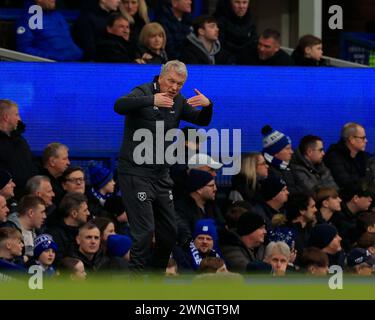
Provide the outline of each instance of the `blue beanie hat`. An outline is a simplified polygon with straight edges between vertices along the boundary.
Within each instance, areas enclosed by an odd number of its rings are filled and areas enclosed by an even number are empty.
[[[124,235],[114,234],[113,234],[108,236],[107,241],[107,245],[108,253],[112,256],[119,257],[123,257],[130,249],[132,245],[132,241],[130,237]]]
[[[94,163],[90,163],[89,167],[89,171],[90,181],[92,186],[95,190],[99,190],[105,186],[105,185],[113,179],[113,175],[111,171],[108,169],[104,167],[99,166]]]
[[[211,236],[214,242],[214,243],[218,240],[218,236],[217,231],[214,220],[212,219],[201,219],[196,222],[193,235],[193,239],[194,239],[199,235],[207,235]]]
[[[214,180],[214,177],[209,173],[205,171],[193,169],[189,171],[187,187],[189,193],[193,192],[207,185],[210,181]]]
[[[267,125],[263,127],[261,131],[263,136],[263,152],[272,155],[272,156],[276,154],[286,147],[287,145],[291,144],[291,140],[290,137],[278,131],[274,130],[268,125]]]
[[[332,225],[326,224],[321,224],[314,227],[313,226],[308,243],[310,247],[316,247],[320,249],[322,249],[328,246],[333,239],[334,239],[338,232],[336,228]]]
[[[57,252],[58,248],[57,244],[53,240],[52,236],[48,234],[40,234],[34,241],[34,256],[37,260],[42,253],[42,252],[51,248],[52,249],[56,252]]]
[[[0,190],[4,188],[9,182],[12,178],[11,174],[7,171],[3,170],[0,170]]]

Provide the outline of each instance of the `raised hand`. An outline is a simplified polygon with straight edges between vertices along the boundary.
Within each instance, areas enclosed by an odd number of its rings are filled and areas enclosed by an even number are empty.
[[[173,108],[172,107],[174,103],[173,99],[169,97],[167,93],[158,93],[154,95],[154,105],[158,107],[171,108]]]
[[[196,95],[192,97],[187,100],[187,103],[193,107],[202,106],[202,107],[206,107],[210,105],[210,103],[209,99],[196,89],[194,89]]]

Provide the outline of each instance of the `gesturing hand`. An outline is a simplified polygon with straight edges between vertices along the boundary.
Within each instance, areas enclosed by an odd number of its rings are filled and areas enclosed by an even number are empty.
[[[158,107],[171,108],[173,108],[172,107],[174,103],[173,99],[169,97],[167,93],[158,93],[154,95],[154,105]]]
[[[210,105],[210,103],[209,99],[196,89],[194,89],[196,96],[194,96],[188,99],[187,102],[189,104],[193,107],[201,106],[206,107]]]

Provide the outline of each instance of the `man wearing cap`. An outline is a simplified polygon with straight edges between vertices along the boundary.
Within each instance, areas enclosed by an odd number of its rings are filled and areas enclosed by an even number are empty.
[[[271,228],[271,221],[274,215],[280,213],[284,205],[288,201],[289,191],[286,185],[285,181],[280,178],[274,177],[269,177],[260,181],[260,197],[256,200],[255,200],[252,212],[257,214],[261,216],[266,222],[267,229],[270,230]]]
[[[263,155],[266,161],[269,166],[269,175],[274,177],[281,178],[285,181],[287,186],[290,193],[294,193],[298,191],[294,177],[289,166],[293,153],[290,137],[276,130],[273,130],[268,124],[262,128],[263,142]]]
[[[338,265],[344,267],[345,254],[341,246],[341,241],[342,239],[339,235],[336,228],[332,225],[326,224],[317,225],[312,228],[310,236],[308,240],[308,247],[315,247],[321,250],[328,255],[329,261],[329,265]]]
[[[23,189],[28,179],[36,174],[36,169],[33,163],[33,157],[28,143],[22,136],[25,130],[25,126],[21,119],[17,103],[13,101],[5,99],[0,99],[0,170],[5,170],[10,173],[17,187],[16,192],[17,197],[23,196]]]
[[[163,137],[168,130],[178,128],[180,120],[188,121],[197,125],[206,126],[211,122],[213,109],[211,101],[195,88],[195,95],[187,100],[179,93],[187,78],[187,70],[185,64],[177,60],[172,60],[162,66],[160,74],[153,82],[136,87],[131,93],[118,99],[114,105],[115,112],[126,117],[125,124],[124,138],[120,153],[118,170],[119,180],[125,206],[129,219],[133,241],[130,266],[133,271],[140,271],[149,265],[158,270],[164,272],[177,236],[177,232],[172,189],[173,183],[169,175],[169,166],[166,161],[164,152],[173,142],[164,140],[157,143],[157,132],[161,131]],[[134,139],[139,129],[150,134],[151,138],[146,142],[138,139]],[[149,164],[139,152],[142,148],[150,153]],[[154,235],[156,240],[153,253],[151,249],[152,240]],[[201,110],[196,109],[201,106]]]
[[[358,274],[356,275],[370,276],[373,274],[375,265],[375,258],[368,250],[361,248],[353,248],[349,253],[347,257],[347,265],[353,273]]]
[[[356,274],[363,276],[371,276],[373,273],[375,269],[375,256],[372,255],[371,252],[365,249],[361,248],[353,248],[349,253],[347,259],[347,264],[350,269]]]
[[[240,216],[237,225],[236,232],[226,232],[221,240],[220,245],[221,251],[229,271],[242,272],[246,272],[248,264],[256,260],[262,260],[264,256],[264,247],[263,245],[265,236],[267,233],[266,228],[266,224],[263,218],[257,214],[252,213],[248,211]]]
[[[214,219],[201,219],[196,222],[194,229],[193,235],[191,241],[186,243],[184,246],[177,246],[173,251],[173,256],[178,266],[178,271],[187,271],[198,270],[201,262],[204,258],[209,257],[216,257],[221,258],[218,252],[214,249],[217,243],[218,239],[217,229],[216,228]]]
[[[187,178],[187,191],[184,196],[176,199],[175,205],[177,216],[177,224],[178,232],[177,236],[179,245],[183,245],[190,240],[197,220],[203,218],[213,218],[219,226],[224,226],[224,219],[219,208],[215,203],[215,199],[217,188],[214,179],[210,173],[204,171],[191,169]]]

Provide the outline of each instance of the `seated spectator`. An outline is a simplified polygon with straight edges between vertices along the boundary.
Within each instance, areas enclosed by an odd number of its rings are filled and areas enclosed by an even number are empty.
[[[42,163],[43,167],[40,172],[40,174],[48,177],[52,186],[55,195],[54,202],[58,205],[62,198],[64,193],[60,179],[60,178],[64,172],[70,164],[69,155],[69,148],[65,145],[59,142],[55,142],[47,145],[43,152],[42,159]]]
[[[336,228],[334,226],[326,224],[320,224],[313,227],[308,242],[307,247],[315,247],[319,249],[328,255],[329,262],[329,266],[338,265],[344,267],[345,254],[341,246],[341,241],[342,239],[339,235]]]
[[[87,204],[87,199],[85,195],[78,193],[67,193],[62,200],[59,207],[60,217],[57,223],[48,226],[47,233],[51,235],[57,244],[58,248],[56,259],[59,263],[64,252],[75,243],[75,239],[78,233],[79,227],[86,223],[90,214]]]
[[[76,166],[69,166],[63,173],[60,179],[62,187],[66,193],[71,192],[75,192],[83,194],[85,194],[86,188],[85,176],[83,168]]]
[[[371,233],[375,234],[375,213],[372,211],[366,211],[368,212],[363,212],[358,215],[357,224],[357,235],[361,235],[365,233]]]
[[[142,29],[139,35],[139,43],[141,51],[142,59],[144,63],[155,64],[163,64],[167,62],[168,58],[165,49],[167,39],[166,38],[166,34],[164,28],[160,24],[156,22],[152,22],[145,25]]]
[[[13,276],[26,274],[27,270],[26,269],[19,258],[22,257],[22,252],[24,245],[22,239],[22,235],[17,229],[11,228],[6,227],[4,228],[0,228],[0,276],[5,280],[12,280]]]
[[[56,205],[52,202],[55,195],[49,178],[46,176],[37,175],[29,179],[26,185],[26,190],[27,194],[32,195],[38,196],[44,201],[46,208],[46,214],[48,220],[56,214]],[[46,224],[43,224],[42,229],[45,228]],[[45,222],[47,223],[47,219]]]
[[[293,52],[291,57],[294,61],[294,65],[298,66],[310,67],[315,66],[328,66],[328,61],[322,58],[323,53],[322,40],[314,35],[306,35],[301,37],[296,48]]]
[[[199,272],[202,273],[220,273],[222,272],[227,273],[228,271],[226,267],[225,262],[222,258],[214,257],[207,257],[203,259],[202,259],[201,263],[199,267]]]
[[[109,236],[109,235],[116,234],[114,224],[110,219],[102,217],[100,217],[92,220],[92,221],[98,228],[100,232],[101,248],[106,255],[107,251],[107,240]]]
[[[70,33],[70,28],[64,17],[60,13],[56,11],[56,0],[35,0],[35,4],[40,6],[43,10],[43,28],[31,28],[30,23],[30,15],[28,11],[28,7],[25,7],[23,14],[16,24],[16,40],[17,50],[25,53],[41,57],[58,61],[77,61],[81,60],[83,55],[81,49],[74,43]]]
[[[99,62],[129,62],[127,63],[135,62],[137,55],[135,46],[129,41],[130,33],[129,22],[119,13],[114,13],[109,16],[106,28],[106,32],[102,39],[97,41],[97,46],[96,61]]]
[[[315,190],[314,197],[316,202],[316,206],[318,210],[316,214],[316,218],[317,224],[321,224],[326,223],[335,225],[337,227],[338,218],[341,211],[341,199],[338,194],[336,188],[330,187],[319,187]]]
[[[326,165],[330,170],[333,177],[337,185],[341,188],[354,183],[361,179],[366,177],[366,168],[368,157],[368,155],[365,151],[366,145],[368,141],[364,127],[359,124],[351,122],[344,125],[341,131],[341,137],[339,142],[330,146],[324,158],[324,161]]]
[[[284,181],[281,179],[273,177],[269,177],[260,182],[260,188],[259,192],[260,196],[258,200],[253,203],[253,207],[251,211],[261,216],[265,220],[266,224],[267,230],[271,230],[271,222],[273,217],[278,214],[283,210],[284,204],[288,201],[289,193],[288,189]]]
[[[61,260],[61,267],[63,268],[62,272],[66,271],[69,272],[69,276],[71,280],[78,281],[86,280],[87,274],[84,265],[82,261],[78,259],[69,257],[66,257]]]
[[[353,183],[352,185],[345,188],[341,193],[342,198],[343,202],[341,205],[341,213],[338,220],[337,224],[337,228],[341,237],[343,238],[342,245],[347,252],[357,240],[360,235],[358,232],[357,222],[359,214],[363,212],[367,211],[372,201],[371,194],[368,189],[368,184],[362,181],[362,182]],[[366,230],[362,230],[363,232]]]
[[[244,50],[254,48],[256,47],[257,37],[257,32],[251,13],[250,5],[250,0],[226,0],[222,1],[219,1],[214,15],[218,22],[220,33],[220,42],[225,50],[231,55],[231,62],[238,64],[239,62],[239,58]]]
[[[252,207],[251,206],[248,202],[244,201],[235,201],[229,206],[225,216],[226,225],[229,231],[235,231],[235,229],[237,225],[239,217],[243,214],[248,211],[251,211]]]
[[[190,16],[191,10],[192,0],[171,0],[170,3],[165,3],[161,6],[161,10],[157,13],[156,20],[158,22],[164,27],[166,34],[167,43],[166,44],[166,49],[169,60],[178,59],[183,49],[183,43],[188,35],[191,31],[191,20]]]
[[[372,276],[373,272],[374,272],[375,260],[375,256],[372,255],[368,250],[360,248],[355,248],[349,252],[347,259],[348,270],[357,275],[364,276]]]
[[[375,255],[375,233],[367,232],[361,235],[356,244],[356,247],[362,248],[368,250],[374,257]]]
[[[276,130],[273,130],[268,124],[262,128],[263,141],[263,155],[266,161],[269,166],[268,175],[271,177],[275,177],[283,179],[286,183],[289,192],[293,194],[298,191],[294,177],[291,170],[289,166],[293,153],[290,137]]]
[[[67,252],[65,256],[81,260],[85,267],[85,271],[90,273],[95,272],[108,268],[109,258],[105,256],[103,252],[100,248],[100,232],[97,226],[92,222],[88,222],[81,226],[79,230],[78,234],[76,238],[76,242],[77,246],[73,247]]]
[[[278,242],[270,242],[266,247],[265,251],[265,255],[263,261],[271,265],[272,269],[272,274],[276,276],[282,276],[286,274],[287,269],[288,265],[291,255],[290,248],[285,242],[280,241]]]
[[[25,195],[20,201],[18,208],[18,213],[16,212],[9,216],[8,221],[13,223],[14,227],[21,231],[25,248],[25,255],[30,258],[33,257],[34,251],[34,241],[36,237],[36,230],[41,228],[46,218],[46,209],[45,202],[41,198],[34,195]]]
[[[190,241],[197,220],[204,218],[211,218],[215,220],[216,224],[220,227],[224,225],[224,218],[223,218],[219,208],[215,202],[215,197],[217,189],[214,178],[207,172],[199,170],[190,170],[188,177],[188,186],[187,193],[182,197],[175,200],[175,208],[177,216],[177,231],[179,244],[183,246],[186,242]]]
[[[259,181],[268,177],[268,169],[269,167],[262,154],[260,153],[250,153],[241,155],[241,168],[240,172],[236,175],[232,177],[232,190],[230,193],[228,198],[233,201],[244,200],[250,203],[252,203],[257,190],[259,191]]]
[[[217,245],[218,236],[214,219],[201,219],[196,222],[192,236],[192,240],[186,243],[182,246],[176,247],[173,251],[173,257],[177,264],[179,272],[188,271],[195,271],[199,270],[202,259],[209,257],[215,257],[219,258],[221,257],[215,249]]]
[[[0,197],[0,227],[4,227],[6,224],[9,211],[9,209],[7,206],[6,200],[1,194]]]
[[[311,135],[307,135],[302,138],[298,148],[293,155],[291,162],[291,170],[294,176],[297,185],[300,192],[311,193],[316,186],[323,187],[329,187],[338,188],[329,170],[323,162],[324,150],[322,138]]]
[[[265,220],[260,216],[250,212],[246,212],[240,216],[235,233],[232,231],[224,234],[220,241],[220,248],[229,271],[242,272],[246,272],[248,264],[256,260],[262,260],[264,256],[264,246],[263,246],[265,235],[267,234]]]
[[[318,276],[324,276],[328,274],[329,262],[328,255],[320,249],[313,247],[306,247],[303,251],[301,258],[301,265],[308,274]]]
[[[4,197],[6,201],[9,206],[13,205],[16,206],[17,204],[13,198],[15,196],[14,191],[16,186],[11,175],[8,171],[0,170],[0,195]]]
[[[139,36],[143,27],[150,22],[148,14],[148,9],[145,0],[121,0],[119,7],[121,14],[129,21],[130,25],[130,39],[129,39],[132,43],[137,44]]]
[[[281,44],[281,37],[279,32],[275,30],[270,29],[266,29],[259,37],[258,44],[256,48],[250,47],[243,50],[242,54],[239,58],[238,64],[248,65],[265,66],[293,66],[293,61],[289,55],[285,51],[280,48]]]
[[[306,194],[295,194],[290,196],[286,205],[286,215],[288,226],[294,230],[295,234],[295,243],[294,247],[297,252],[297,266],[299,263],[300,255],[302,254],[303,250],[306,246],[311,233],[311,231],[316,222],[315,213],[316,215],[317,210],[314,199],[310,196]]]
[[[193,21],[193,32],[188,35],[183,45],[184,49],[181,54],[180,60],[187,64],[198,64],[213,65],[228,64],[229,60],[229,54],[222,49],[219,39],[219,29],[215,18],[208,16],[200,16]]]
[[[35,239],[34,244],[34,255],[32,259],[27,263],[27,266],[37,265],[40,266],[43,272],[43,275],[48,276],[52,276],[56,274],[56,271],[53,265],[55,260],[57,249],[57,244],[54,242],[52,237],[48,234],[41,234]]]
[[[124,235],[114,234],[110,234],[107,239],[107,252],[110,258],[111,257],[115,257],[119,258],[123,261],[129,262],[130,260],[130,250],[132,243],[132,241],[130,237]],[[126,267],[126,264],[122,266]]]
[[[109,217],[113,220],[115,225],[115,229],[118,234],[126,235],[130,236],[130,226],[128,221],[128,217],[125,211],[125,208],[121,197],[119,196],[115,196],[108,198],[105,202],[104,206],[104,210],[108,213],[109,213]]]
[[[96,5],[88,9],[83,11],[76,21],[73,27],[73,36],[75,41],[84,52],[84,60],[91,61],[95,60],[96,56],[96,49],[97,43],[106,33],[106,27],[108,18],[111,12],[117,11],[121,0],[96,0]]]

